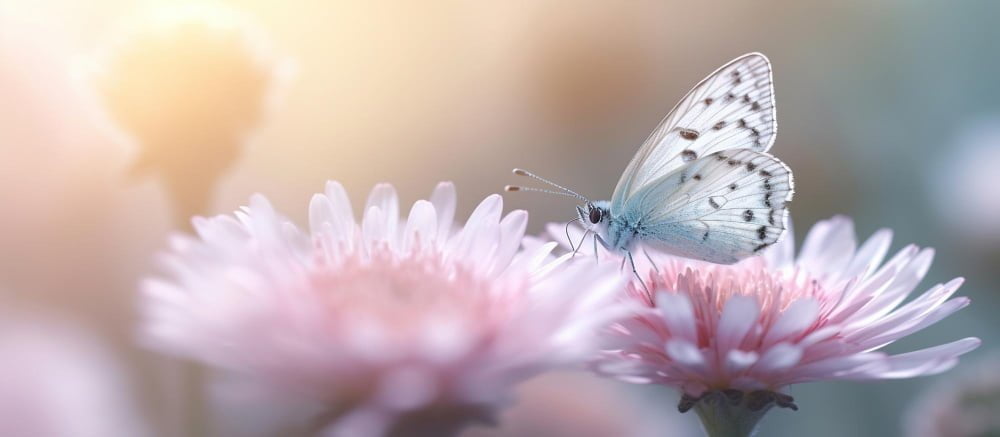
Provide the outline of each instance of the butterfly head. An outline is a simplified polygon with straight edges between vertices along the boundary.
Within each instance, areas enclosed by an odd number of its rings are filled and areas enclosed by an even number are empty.
[[[589,229],[606,227],[610,219],[609,201],[595,201],[593,202],[588,202],[583,206],[577,206],[578,219]]]

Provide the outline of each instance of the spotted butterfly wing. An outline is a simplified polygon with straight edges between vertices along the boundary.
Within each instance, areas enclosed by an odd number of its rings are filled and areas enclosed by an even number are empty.
[[[677,255],[723,264],[731,264],[756,253],[777,241],[786,230],[787,203],[791,200],[793,192],[793,177],[787,166],[769,154],[746,149],[738,149],[712,153],[693,161],[646,185],[627,200],[623,210],[627,221],[641,224],[641,240],[646,244]]]
[[[759,53],[748,53],[726,64],[697,84],[667,115],[645,141],[620,178],[611,201],[612,213],[620,212],[627,200],[651,183],[690,162],[712,153],[732,149],[747,149],[759,152],[766,152],[773,143],[777,129],[771,67],[767,58]]]

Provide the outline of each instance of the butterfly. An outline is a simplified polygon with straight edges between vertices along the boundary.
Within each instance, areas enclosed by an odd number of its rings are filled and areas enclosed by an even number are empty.
[[[767,153],[774,141],[777,127],[771,65],[762,53],[749,53],[730,61],[701,81],[671,110],[644,142],[621,176],[610,200],[592,201],[577,193],[522,169],[514,169],[515,174],[530,177],[555,187],[561,191],[507,185],[506,191],[537,191],[574,197],[584,202],[577,210],[577,218],[606,249],[627,255],[633,266],[632,253],[640,244],[667,253],[720,264],[731,264],[757,253],[778,241],[786,231],[787,205],[793,197],[793,177],[789,166]]]

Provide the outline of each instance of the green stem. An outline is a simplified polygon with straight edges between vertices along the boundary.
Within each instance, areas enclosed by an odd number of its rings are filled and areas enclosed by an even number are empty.
[[[706,432],[709,437],[749,437],[755,435],[757,426],[759,422],[770,408],[770,404],[756,411],[752,411],[743,404],[734,405],[724,402],[699,402],[694,408]]]
[[[793,397],[786,394],[765,390],[746,392],[730,389],[708,391],[696,397],[684,394],[678,406],[679,411],[683,413],[693,408],[700,419],[706,432],[709,437],[749,437],[755,435],[758,423],[771,408],[776,405],[782,408],[797,410]]]

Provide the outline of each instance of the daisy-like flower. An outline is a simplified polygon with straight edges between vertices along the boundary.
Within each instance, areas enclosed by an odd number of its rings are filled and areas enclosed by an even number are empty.
[[[883,264],[891,239],[891,231],[882,229],[858,247],[851,219],[838,217],[818,223],[809,233],[797,258],[791,236],[757,256],[728,267],[656,254],[633,257],[650,293],[635,279],[625,289],[626,300],[639,304],[643,308],[610,332],[613,348],[602,355],[597,366],[600,371],[627,381],[675,386],[684,392],[679,410],[696,409],[710,435],[747,435],[771,405],[797,408],[785,389],[792,384],[831,380],[871,380],[905,378],[940,373],[956,365],[958,356],[979,346],[979,339],[969,338],[908,353],[889,355],[878,349],[945,318],[970,303],[966,297],[949,299],[962,283],[961,278],[937,285],[907,302],[903,303],[930,268],[934,250],[907,246]],[[601,250],[595,256],[617,266],[622,258]],[[562,226],[549,228],[552,235],[565,235]]]
[[[277,398],[311,403],[318,411],[303,431],[337,436],[450,435],[471,421],[486,420],[507,400],[512,385],[546,370],[578,362],[593,352],[593,335],[617,312],[612,304],[622,282],[613,268],[599,268],[549,257],[555,243],[520,250],[527,219],[524,210],[502,215],[502,199],[495,195],[484,199],[461,228],[452,225],[456,202],[453,185],[441,183],[428,200],[416,201],[405,220],[400,220],[397,194],[390,185],[377,185],[369,197],[361,223],[355,221],[347,194],[339,184],[332,182],[310,202],[308,232],[279,216],[264,197],[257,195],[236,215],[194,220],[198,238],[178,237],[165,259],[171,278],[148,280],[144,285],[145,337],[153,347],[221,369],[231,379],[265,388]]]

